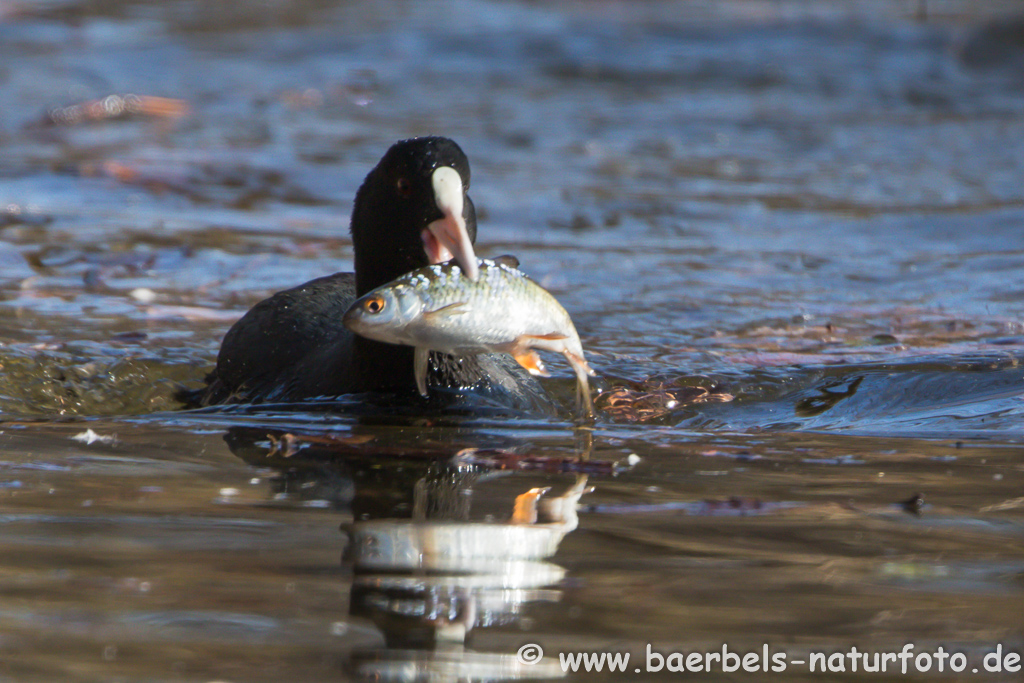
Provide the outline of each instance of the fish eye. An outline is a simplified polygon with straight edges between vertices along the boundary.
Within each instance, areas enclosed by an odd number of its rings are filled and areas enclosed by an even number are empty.
[[[365,301],[363,306],[366,311],[371,314],[377,314],[384,310],[386,306],[386,302],[382,297],[376,296]]]
[[[399,194],[404,197],[409,197],[412,193],[412,189],[411,184],[408,179],[404,177],[399,177],[396,183],[396,188]]]

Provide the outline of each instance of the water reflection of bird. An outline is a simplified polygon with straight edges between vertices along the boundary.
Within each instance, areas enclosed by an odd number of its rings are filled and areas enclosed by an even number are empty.
[[[380,392],[414,396],[413,348],[380,343],[352,335],[342,324],[342,316],[355,298],[413,269],[454,258],[467,270],[477,268],[473,245],[476,235],[475,207],[467,193],[470,179],[469,161],[457,144],[447,138],[425,137],[395,143],[369,174],[356,194],[351,224],[356,273],[336,273],[276,294],[256,305],[227,332],[206,388],[182,397],[190,404],[205,405],[232,402],[290,401],[365,392]],[[434,355],[430,384],[454,389],[449,398],[468,386],[504,397],[503,404],[538,407],[543,391],[536,382],[504,356],[455,357]]]

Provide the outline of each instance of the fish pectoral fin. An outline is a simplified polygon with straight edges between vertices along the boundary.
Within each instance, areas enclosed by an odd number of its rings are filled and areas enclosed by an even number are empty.
[[[555,341],[569,338],[564,334],[556,332],[552,333],[537,335],[522,335],[519,340],[536,340]]]
[[[429,354],[429,349],[420,347],[416,347],[414,351],[414,373],[418,390],[421,396],[425,398],[428,396],[426,382],[427,378]]]
[[[550,375],[536,351],[531,349],[513,355],[518,364],[528,371],[531,375],[538,376],[549,377]]]
[[[421,317],[428,318],[438,318],[465,313],[469,310],[466,302],[456,302],[439,308],[432,311],[424,312]]]

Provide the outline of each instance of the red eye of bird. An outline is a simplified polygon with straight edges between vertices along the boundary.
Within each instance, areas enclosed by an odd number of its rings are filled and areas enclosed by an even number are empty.
[[[406,178],[402,177],[397,180],[396,185],[397,190],[400,195],[404,197],[409,197],[412,192],[411,184]]]
[[[364,303],[364,307],[367,312],[373,314],[377,314],[384,310],[386,304],[384,299],[380,297],[374,297],[369,299]]]

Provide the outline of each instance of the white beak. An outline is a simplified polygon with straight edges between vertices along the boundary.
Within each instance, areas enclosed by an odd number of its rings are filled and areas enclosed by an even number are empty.
[[[475,280],[479,271],[477,260],[463,217],[464,203],[463,185],[460,175],[452,167],[444,166],[436,169],[431,176],[436,205],[442,214],[442,218],[430,223],[423,232],[422,237],[427,254],[432,263],[440,263],[454,258],[471,280]]]

